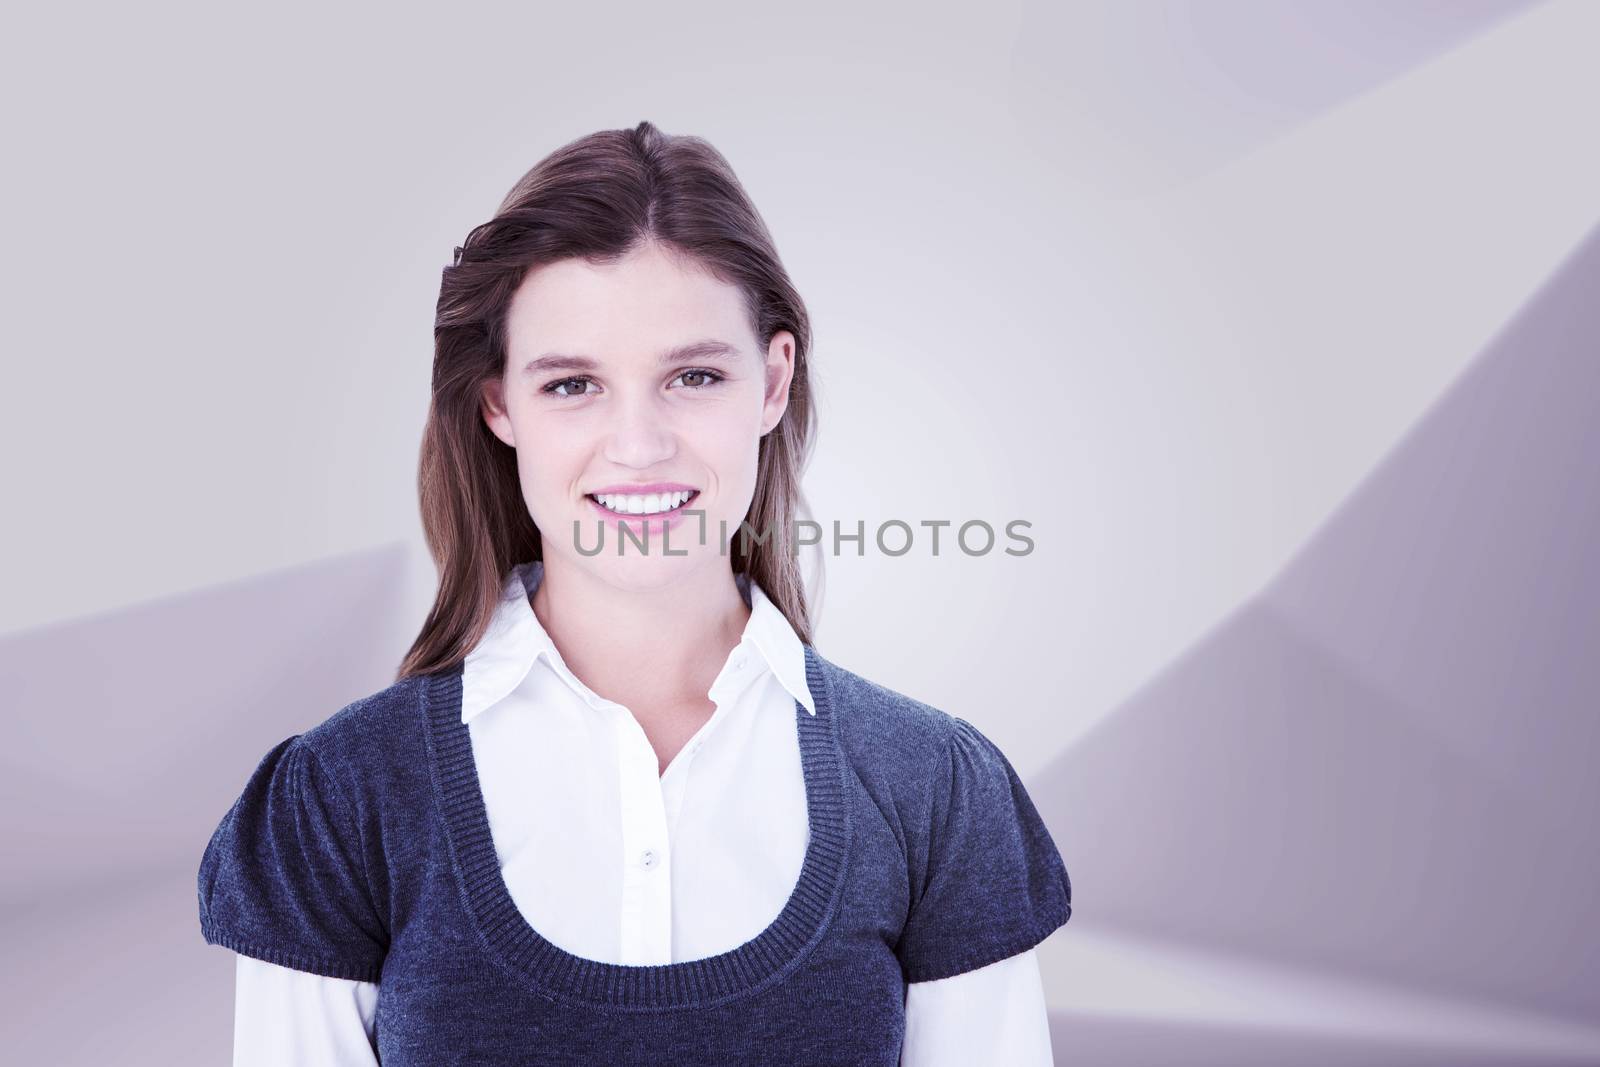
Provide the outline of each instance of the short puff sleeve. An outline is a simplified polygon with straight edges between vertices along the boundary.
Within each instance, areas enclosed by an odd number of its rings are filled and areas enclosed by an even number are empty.
[[[911,907],[895,949],[907,982],[931,981],[974,970],[1031,949],[1067,922],[1071,914],[1071,885],[1062,857],[1012,765],[994,744],[966,720],[952,716],[945,773],[934,782],[927,841],[912,864]]]
[[[359,832],[335,785],[307,743],[298,734],[276,745],[259,763],[240,796],[214,832],[204,852],[199,871],[199,911],[204,941],[260,960],[328,977],[377,983],[387,948],[387,934],[368,887]]]

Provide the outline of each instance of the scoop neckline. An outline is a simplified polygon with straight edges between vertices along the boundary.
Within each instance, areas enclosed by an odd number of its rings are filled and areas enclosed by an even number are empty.
[[[760,933],[731,950],[694,960],[648,965],[617,964],[574,955],[544,938],[517,908],[503,878],[492,837],[467,724],[460,719],[464,665],[429,675],[423,690],[435,794],[443,816],[453,870],[471,922],[490,951],[540,992],[583,1004],[621,1010],[656,1010],[706,1006],[752,992],[789,973],[824,935],[839,907],[853,824],[844,800],[843,769],[837,727],[819,655],[810,644],[804,644],[807,682],[817,713],[811,714],[799,700],[793,701],[805,784],[809,838],[800,875],[779,915]]]

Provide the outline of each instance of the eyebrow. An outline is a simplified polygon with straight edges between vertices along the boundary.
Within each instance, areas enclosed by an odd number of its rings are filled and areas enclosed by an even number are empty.
[[[695,362],[733,362],[742,357],[738,347],[716,339],[703,339],[663,351],[658,358],[659,366],[666,367]],[[530,375],[553,370],[596,370],[601,364],[591,357],[579,354],[565,354],[551,352],[527,361],[522,373]]]

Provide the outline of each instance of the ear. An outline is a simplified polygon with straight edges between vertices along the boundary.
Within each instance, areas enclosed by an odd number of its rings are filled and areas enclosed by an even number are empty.
[[[760,434],[764,436],[777,426],[788,407],[789,388],[793,378],[796,349],[795,338],[789,330],[778,330],[772,337],[766,354],[765,373],[765,390]]]
[[[481,389],[481,411],[487,426],[503,443],[515,448],[515,442],[511,419],[505,404],[503,382],[497,377],[483,381]]]

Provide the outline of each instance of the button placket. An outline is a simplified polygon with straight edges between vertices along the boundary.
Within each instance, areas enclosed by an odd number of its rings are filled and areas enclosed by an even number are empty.
[[[669,856],[665,813],[656,755],[641,727],[626,708],[617,705],[615,722],[618,751],[619,795],[622,825],[620,945],[623,962],[637,965],[671,963],[671,885],[666,873]]]

